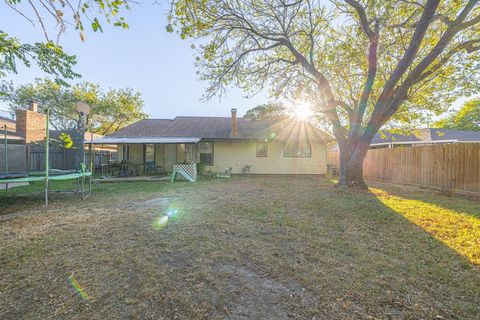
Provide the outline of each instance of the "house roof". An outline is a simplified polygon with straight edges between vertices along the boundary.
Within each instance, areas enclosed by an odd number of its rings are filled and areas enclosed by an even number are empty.
[[[151,144],[160,143],[164,144],[185,143],[197,143],[202,139],[198,137],[143,137],[139,138],[131,137],[126,138],[118,137],[106,137],[104,138],[94,139],[92,144],[133,144],[142,143]]]
[[[428,128],[424,129],[418,129],[409,134],[401,134],[386,132],[377,133],[371,143],[371,145],[389,143],[414,142],[428,143],[429,142],[435,143],[436,142],[444,142],[448,141],[453,142],[480,142],[480,132],[437,128]]]
[[[296,140],[327,141],[331,140],[325,133],[306,122],[289,120],[279,121],[271,121],[251,120],[239,117],[237,119],[238,135],[233,137],[230,135],[231,129],[231,117],[185,117],[184,116],[171,119],[149,119],[141,120],[120,130],[105,138],[160,138],[174,137],[212,139],[263,139]]]

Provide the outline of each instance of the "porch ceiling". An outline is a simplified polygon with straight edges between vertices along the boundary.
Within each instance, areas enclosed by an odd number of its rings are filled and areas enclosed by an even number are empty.
[[[106,138],[94,139],[92,144],[161,144],[188,143],[196,143],[202,139],[198,137],[133,137],[128,138],[114,137],[104,137]]]

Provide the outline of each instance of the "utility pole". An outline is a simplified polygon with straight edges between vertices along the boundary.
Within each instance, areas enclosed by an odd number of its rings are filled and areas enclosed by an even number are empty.
[[[83,112],[79,112],[79,117],[77,129],[77,136],[78,140],[77,151],[77,161],[76,165],[77,169],[79,169],[81,163],[85,163],[85,115]]]
[[[77,151],[76,164],[77,170],[80,170],[80,165],[81,163],[85,164],[85,136],[86,118],[90,112],[90,108],[85,102],[77,101],[76,106],[77,111],[79,114],[79,119],[77,125],[77,133],[76,131],[77,139],[77,145],[76,143]]]
[[[50,110],[48,107],[46,110],[45,127],[46,127],[45,144],[45,208],[49,207],[48,206],[48,199],[49,179],[49,124]]]

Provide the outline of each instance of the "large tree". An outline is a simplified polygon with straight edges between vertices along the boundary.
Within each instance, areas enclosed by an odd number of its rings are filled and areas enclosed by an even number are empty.
[[[267,86],[275,96],[284,95],[291,99],[309,99],[328,121],[339,146],[340,154],[340,175],[339,184],[366,187],[363,178],[363,162],[372,138],[389,120],[408,121],[426,113],[439,114],[461,93],[467,95],[479,87],[480,12],[478,0],[400,0],[394,1],[340,0],[330,1],[298,0],[173,0],[168,31],[178,30],[182,38],[192,37],[198,42],[196,60],[201,78],[210,82],[206,97],[224,93],[226,86],[233,84],[253,93]]]
[[[124,28],[129,27],[124,18],[120,15],[121,11],[129,8],[129,0],[78,0],[74,1],[68,0],[45,0],[39,1],[5,0],[3,5],[11,9],[11,14],[17,14],[30,22],[34,26],[38,25],[42,29],[44,40],[30,44],[21,42],[17,37],[8,33],[4,30],[0,30],[0,78],[4,77],[9,73],[17,73],[18,64],[21,63],[28,67],[33,63],[37,64],[41,70],[56,77],[57,82],[64,82],[64,79],[72,79],[80,76],[72,70],[76,62],[76,57],[65,53],[59,43],[68,26],[72,27],[78,31],[81,40],[85,40],[85,31],[88,25],[94,31],[102,31],[102,23],[109,23]]]
[[[289,119],[288,109],[283,103],[279,102],[270,102],[268,103],[262,104],[255,107],[246,111],[245,115],[243,117],[250,120],[273,120],[275,121]]]
[[[466,102],[459,110],[452,113],[445,118],[435,123],[435,127],[443,128],[463,130],[480,131],[480,99],[476,98]]]
[[[129,88],[103,90],[98,84],[83,82],[70,86],[65,86],[48,79],[37,79],[34,83],[16,86],[5,81],[0,85],[0,89],[5,94],[0,97],[0,101],[6,102],[12,111],[21,108],[25,108],[30,100],[38,101],[41,111],[49,107],[51,124],[56,130],[65,131],[71,131],[77,126],[78,114],[76,110],[76,101],[83,101],[91,106],[88,122],[88,129],[99,134],[109,134],[125,126],[144,118],[148,116],[142,110],[144,103],[140,93],[136,92]]]

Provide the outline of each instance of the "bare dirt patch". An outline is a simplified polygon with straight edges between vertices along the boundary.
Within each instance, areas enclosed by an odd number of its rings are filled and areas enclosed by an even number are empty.
[[[295,310],[292,310],[292,304],[300,302],[303,305],[296,305],[300,308],[311,308],[314,300],[305,290],[295,283],[281,283],[272,279],[267,275],[262,275],[261,271],[243,266],[239,266],[225,263],[216,265],[214,269],[217,275],[223,281],[223,293],[228,296],[232,297],[228,306],[231,313],[229,318],[234,319],[288,319],[296,316]]]

